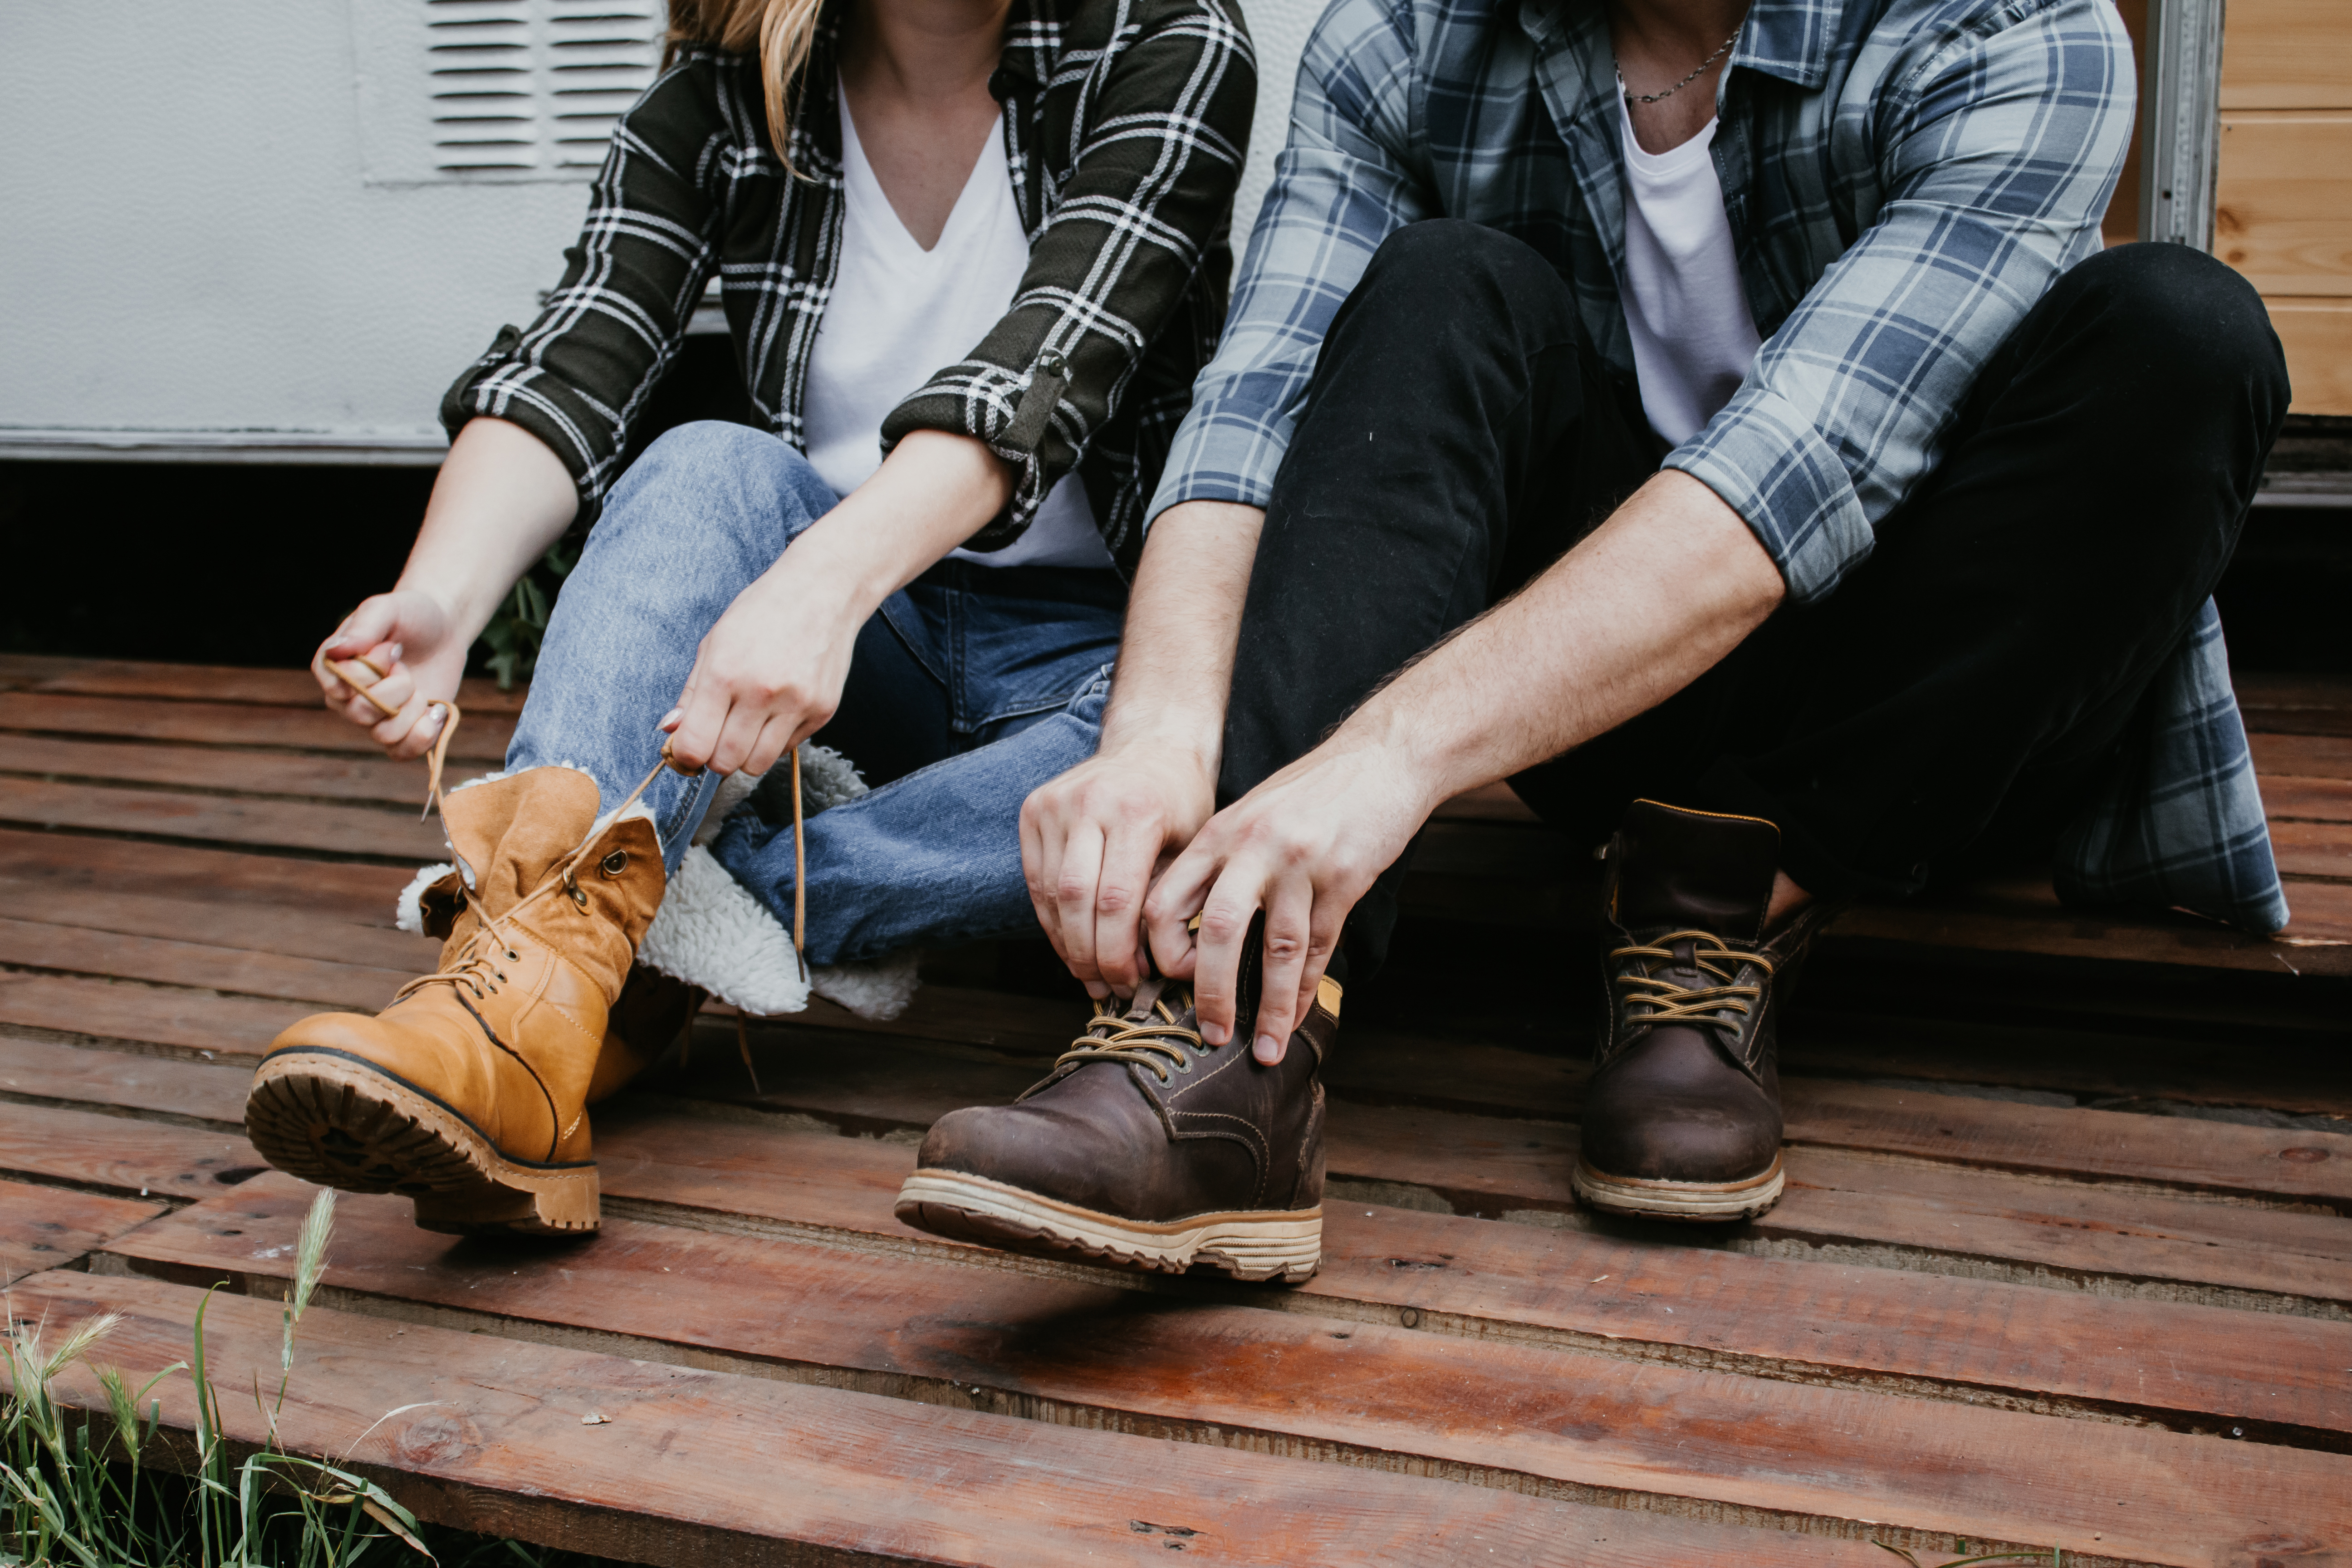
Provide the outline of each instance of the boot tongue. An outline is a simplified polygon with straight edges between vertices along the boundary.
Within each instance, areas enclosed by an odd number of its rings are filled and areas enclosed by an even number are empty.
[[[1627,810],[1612,847],[1611,921],[1630,933],[1664,928],[1704,931],[1730,942],[1759,940],[1779,861],[1779,832],[1772,823],[1758,818],[1696,812],[1643,799]]]
[[[448,840],[478,900],[493,917],[502,914],[545,882],[556,866],[577,847],[595,820],[600,805],[599,787],[591,776],[570,767],[546,766],[449,792],[444,798],[443,814]]]

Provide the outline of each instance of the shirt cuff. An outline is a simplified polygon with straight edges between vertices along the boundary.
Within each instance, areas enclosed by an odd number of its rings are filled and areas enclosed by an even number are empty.
[[[1028,405],[1040,375],[1038,369],[1021,374],[984,362],[968,361],[947,368],[896,406],[885,418],[880,433],[886,456],[907,435],[919,429],[933,429],[979,439],[1014,469],[1014,489],[1005,510],[966,542],[963,547],[986,552],[1011,544],[1025,531],[1047,494],[1069,467],[1049,462],[1045,450],[1049,420],[1064,415],[1066,426],[1075,427],[1074,411],[1058,395],[1066,382],[1044,389],[1052,401],[1040,409]],[[1067,455],[1066,437],[1056,446]]]
[[[1661,467],[1685,472],[1708,486],[1746,521],[1783,576],[1790,597],[1799,604],[1819,600],[1871,552],[1875,536],[1848,470],[1837,453],[1797,406],[1769,389],[1747,386],[1702,431],[1668,456]]]
[[[1180,428],[1160,482],[1143,515],[1150,521],[1170,508],[1191,500],[1215,500],[1264,508],[1269,504],[1274,479],[1286,451],[1295,420],[1267,416],[1260,410],[1198,404]]]

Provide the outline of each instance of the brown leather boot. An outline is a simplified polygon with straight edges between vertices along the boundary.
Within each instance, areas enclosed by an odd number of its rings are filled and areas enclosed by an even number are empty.
[[[248,1136],[269,1163],[300,1177],[349,1191],[404,1193],[415,1198],[418,1225],[436,1231],[588,1232],[599,1223],[598,1186],[584,1106],[607,1038],[608,1020],[666,882],[653,822],[632,816],[594,833],[600,797],[594,780],[572,768],[544,767],[451,792],[442,800],[446,827],[458,861],[474,871],[474,887],[436,889],[464,899],[436,973],[411,982],[379,1016],[331,1013],[305,1019],[278,1037],[257,1071],[246,1112]]]
[[[1250,1053],[1257,964],[1246,963],[1234,1042],[1218,1048],[1202,1043],[1188,986],[1150,981],[1130,1003],[1098,1003],[1092,1024],[1046,1078],[1009,1106],[961,1109],[932,1126],[895,1207],[901,1222],[935,1234],[1028,1254],[1084,1256],[1125,1268],[1174,1273],[1202,1263],[1245,1280],[1308,1279],[1319,1265],[1324,1103],[1318,1071],[1335,1039],[1341,987],[1328,977],[1279,1066],[1261,1067]]]
[[[1812,933],[1835,911],[1817,901],[1767,941],[1763,931],[1779,861],[1779,829],[1762,819],[1685,810],[1643,799],[1631,806],[1609,849],[1604,917],[1617,942],[1605,958],[1602,1027],[1583,1114],[1581,1156],[1572,1182],[1580,1196],[1597,1210],[1657,1219],[1733,1222],[1760,1215],[1777,1202],[1783,1187],[1775,1005]]]

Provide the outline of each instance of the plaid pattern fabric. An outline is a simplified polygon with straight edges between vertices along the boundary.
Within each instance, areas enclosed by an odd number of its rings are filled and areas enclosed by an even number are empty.
[[[884,444],[930,427],[981,438],[1020,470],[1009,510],[969,542],[983,551],[1013,542],[1056,480],[1076,468],[1114,562],[1130,576],[1141,546],[1143,508],[1221,325],[1231,259],[1226,233],[1255,99],[1255,61],[1239,12],[1225,0],[1016,0],[992,89],[1002,101],[1009,170],[1032,255],[1008,311],[964,361],[944,367],[885,420]],[[796,180],[772,151],[756,59],[706,48],[687,48],[620,121],[562,281],[529,329],[506,328],[444,398],[443,421],[452,432],[476,414],[494,415],[530,428],[567,464],[590,521],[630,453],[631,430],[680,347],[688,322],[713,271],[755,417],[803,450],[803,401],[808,363],[839,264],[845,208],[835,43],[845,0],[832,0],[821,25],[789,142]]]
[[[1874,528],[1936,465],[1959,405],[1987,360],[2060,273],[2099,249],[2099,222],[2128,146],[2137,84],[2129,39],[2107,0],[1755,0],[1723,78],[1714,156],[1752,311],[1767,343],[1730,405],[1664,461],[1706,482],[1748,521],[1800,603],[1825,595],[1872,549]],[[1333,0],[1308,43],[1298,79],[1290,136],[1248,247],[1228,329],[1146,515],[1193,498],[1265,505],[1331,320],[1386,235],[1422,217],[1464,217],[1514,235],[1550,258],[1571,287],[1594,348],[1629,384],[1635,370],[1617,282],[1625,250],[1622,153],[1612,58],[1600,0]],[[2211,606],[2158,684],[2159,722],[2144,775],[2067,838],[2058,886],[2070,899],[2188,907],[2260,933],[2288,919]]]

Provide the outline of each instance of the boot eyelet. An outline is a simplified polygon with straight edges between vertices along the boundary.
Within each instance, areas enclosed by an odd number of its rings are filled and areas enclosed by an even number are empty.
[[[586,894],[575,885],[567,887],[569,897],[583,912],[586,911],[590,906]]]
[[[1189,1075],[1193,1071],[1193,1060],[1191,1057],[1187,1056],[1174,1065],[1174,1070],[1179,1073]]]
[[[628,851],[617,848],[604,858],[600,866],[601,874],[608,878],[619,877],[625,869],[629,860]]]

